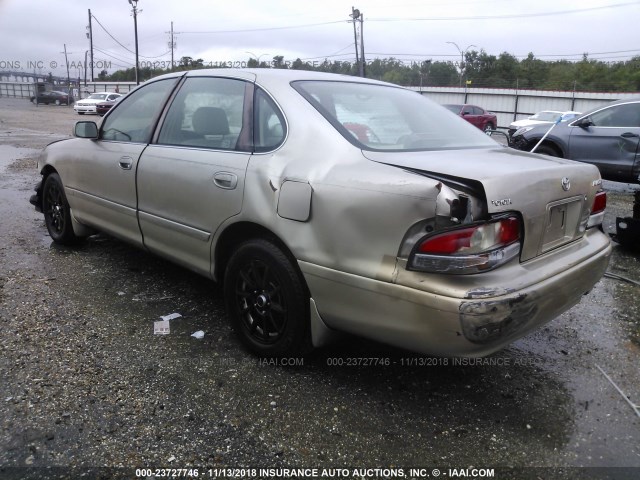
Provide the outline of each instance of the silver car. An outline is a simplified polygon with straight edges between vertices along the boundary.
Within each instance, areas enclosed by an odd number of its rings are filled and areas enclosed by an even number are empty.
[[[522,127],[511,136],[511,146],[521,150],[529,151],[542,140],[536,151],[541,154],[589,163],[597,166],[603,178],[608,180],[633,183],[640,183],[640,97],[616,101],[582,114],[576,119],[559,123],[550,130],[550,125],[535,125]]]
[[[73,108],[80,115],[87,113],[91,113],[96,114],[97,112],[96,105],[99,103],[109,101],[115,101],[122,96],[118,93],[102,92],[90,94],[87,98],[80,100],[76,102]]]
[[[345,331],[423,353],[447,356],[478,356],[492,353],[572,307],[601,279],[609,261],[612,246],[600,229],[606,203],[597,167],[517,151],[500,145],[473,126],[415,92],[377,81],[313,72],[263,69],[259,70],[200,70],[166,75],[149,80],[113,107],[99,128],[94,122],[76,122],[75,138],[47,145],[37,164],[43,179],[31,201],[43,213],[52,240],[68,245],[101,230],[223,283],[228,315],[243,344],[261,356],[295,355],[323,344],[334,331]]]

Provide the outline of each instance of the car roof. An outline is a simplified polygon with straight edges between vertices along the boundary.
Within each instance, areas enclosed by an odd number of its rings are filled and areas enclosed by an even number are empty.
[[[370,79],[341,74],[300,70],[269,68],[258,68],[254,69],[210,69],[194,70],[188,71],[187,76],[193,76],[212,75],[216,76],[253,77],[258,80],[271,79],[276,79],[285,81],[306,80],[327,80],[331,81],[341,80],[346,81],[389,85],[388,83]]]
[[[152,79],[154,81],[160,79],[185,76],[190,77],[209,76],[233,78],[243,79],[255,82],[274,82],[278,83],[309,80],[340,81],[373,84],[403,88],[397,85],[371,79],[342,74],[331,73],[302,70],[267,68],[245,69],[220,68],[218,69],[201,69],[170,73],[159,76]]]

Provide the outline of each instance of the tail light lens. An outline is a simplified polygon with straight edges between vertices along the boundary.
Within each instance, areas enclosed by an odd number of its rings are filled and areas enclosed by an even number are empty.
[[[594,199],[589,218],[587,225],[587,229],[588,228],[599,226],[603,223],[606,207],[607,201],[607,196],[605,191],[599,191],[596,195]]]
[[[409,270],[456,274],[467,274],[478,273],[494,269],[519,255],[520,247],[521,228],[519,219],[515,216],[508,216],[489,222],[452,230],[425,237],[418,242],[409,258],[408,266]]]

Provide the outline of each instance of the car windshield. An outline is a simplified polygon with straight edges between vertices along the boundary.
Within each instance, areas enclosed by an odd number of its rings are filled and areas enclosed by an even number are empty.
[[[89,96],[88,99],[97,100],[104,100],[107,98],[108,94],[100,94],[94,93]]]
[[[488,147],[496,146],[496,142],[472,125],[447,111],[437,104],[425,98],[421,94],[397,87],[350,82],[322,81],[298,81],[291,84],[300,93],[348,140],[360,148],[368,150],[413,151]]]
[[[553,122],[557,121],[562,115],[562,112],[544,111],[536,114],[529,118],[532,120],[535,120]]]

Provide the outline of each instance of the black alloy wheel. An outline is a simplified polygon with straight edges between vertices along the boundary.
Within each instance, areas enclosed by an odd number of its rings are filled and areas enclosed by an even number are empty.
[[[268,357],[277,357],[285,355],[306,353],[311,347],[309,328],[309,298],[300,273],[280,248],[267,240],[258,239],[245,242],[234,252],[227,266],[224,282],[225,297],[232,326],[245,346],[254,353]]]
[[[54,242],[67,245],[75,243],[79,240],[74,233],[71,221],[71,216],[69,207],[61,180],[57,173],[52,173],[46,179],[43,189],[43,210],[47,229]]]

